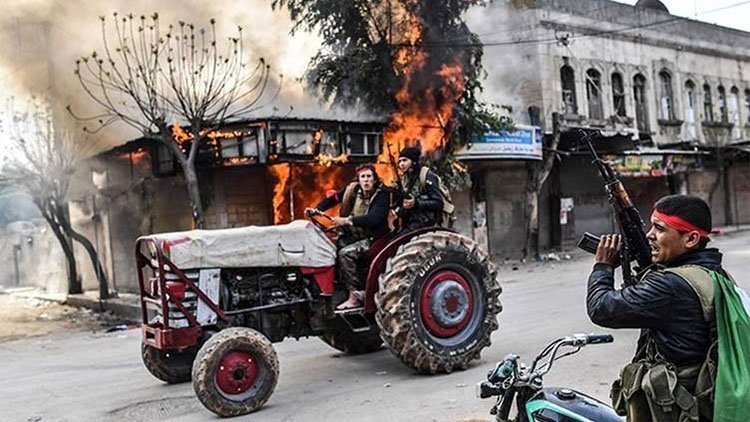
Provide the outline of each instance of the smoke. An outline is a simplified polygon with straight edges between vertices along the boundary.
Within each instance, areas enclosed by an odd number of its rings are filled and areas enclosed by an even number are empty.
[[[532,19],[535,12],[516,8],[511,3],[524,4],[520,1],[501,0],[492,2],[485,7],[470,8],[465,17],[470,30],[479,35],[482,42],[486,44],[500,43],[502,45],[484,45],[483,65],[489,77],[483,81],[485,99],[491,103],[513,107],[513,120],[518,123],[529,124],[527,107],[532,106],[542,107],[542,94],[541,85],[538,80],[539,57],[541,53],[537,44],[513,44],[514,40],[532,39],[538,36]],[[486,17],[492,15],[492,20]]]
[[[256,113],[256,117],[282,116],[301,117],[354,118],[362,113],[355,110],[331,110],[306,93],[300,81],[311,57],[320,48],[321,42],[317,36],[302,32],[290,37],[291,23],[286,11],[272,11],[268,0],[218,0],[210,2],[199,0],[111,0],[107,1],[81,0],[63,2],[51,0],[12,0],[3,2],[4,17],[0,19],[0,93],[4,97],[13,96],[24,97],[33,92],[39,93],[49,90],[55,101],[71,105],[80,115],[96,115],[100,111],[85,94],[73,72],[75,60],[96,50],[102,51],[101,15],[111,22],[113,12],[148,16],[155,12],[159,13],[161,23],[165,26],[182,20],[193,23],[198,27],[207,27],[211,18],[216,18],[217,33],[222,40],[235,35],[237,26],[243,26],[245,53],[249,63],[263,57],[270,66],[277,85],[279,73],[283,75],[280,94],[273,103]],[[122,124],[115,124],[102,133],[107,145],[113,146],[139,136],[134,130]]]

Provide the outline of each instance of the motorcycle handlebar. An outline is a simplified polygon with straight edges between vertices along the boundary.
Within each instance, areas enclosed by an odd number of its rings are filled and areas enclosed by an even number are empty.
[[[614,340],[613,336],[609,334],[590,334],[585,336],[586,340],[586,344],[595,344],[612,343]]]

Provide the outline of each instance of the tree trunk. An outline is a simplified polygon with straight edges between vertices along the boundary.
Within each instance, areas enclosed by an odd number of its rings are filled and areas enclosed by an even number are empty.
[[[82,293],[82,287],[77,270],[77,266],[71,240],[64,232],[60,226],[57,220],[47,208],[38,203],[36,205],[40,210],[44,218],[48,223],[63,250],[66,259],[68,279],[68,294],[77,294]],[[52,208],[51,204],[49,207]]]
[[[534,163],[532,168],[528,169],[529,175],[525,197],[526,225],[526,240],[524,245],[523,254],[524,259],[528,259],[530,255],[536,260],[540,260],[539,243],[539,186],[537,185],[540,166]]]
[[[189,160],[187,165],[184,169],[184,173],[189,194],[192,206],[192,214],[195,226],[195,228],[200,229],[204,228],[204,218],[201,198],[197,175],[193,164]]]
[[[109,292],[107,278],[102,266],[95,248],[91,242],[84,236],[73,229],[69,216],[66,210],[63,206],[57,206],[55,209],[57,219],[60,226],[68,238],[76,241],[82,245],[88,254],[97,277],[97,281],[99,285],[100,299],[109,299]]]
[[[524,244],[523,253],[524,259],[528,258],[531,254],[535,260],[540,260],[539,241],[539,197],[542,189],[553,167],[556,157],[556,152],[560,141],[559,114],[554,112],[552,116],[553,122],[553,136],[552,143],[549,148],[549,152],[544,158],[543,165],[539,163],[527,163],[528,177],[525,199],[526,225],[526,240]]]
[[[92,243],[84,236],[72,229],[72,227],[68,229],[72,239],[80,243],[88,253],[90,260],[95,271],[99,287],[99,296],[102,301],[110,298],[107,277],[99,258],[96,250]]]
[[[172,153],[178,160],[182,169],[185,178],[192,210],[192,215],[195,227],[199,229],[204,228],[204,219],[203,208],[198,181],[197,173],[195,169],[195,157],[198,151],[198,145],[200,142],[200,131],[193,131],[195,139],[199,140],[192,143],[187,157],[175,140],[172,135],[171,128],[165,124],[160,126],[160,141],[167,146]]]

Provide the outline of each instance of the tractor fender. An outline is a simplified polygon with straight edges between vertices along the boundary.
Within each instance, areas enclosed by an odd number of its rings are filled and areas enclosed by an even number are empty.
[[[379,289],[379,277],[385,269],[388,259],[395,255],[400,246],[407,243],[413,238],[422,234],[432,232],[455,232],[454,230],[437,226],[431,226],[418,229],[400,235],[391,240],[375,257],[371,262],[366,280],[365,291],[365,304],[364,313],[371,313],[376,311],[376,306],[374,298]]]

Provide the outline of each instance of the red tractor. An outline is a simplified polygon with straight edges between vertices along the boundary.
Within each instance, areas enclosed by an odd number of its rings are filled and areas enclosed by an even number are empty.
[[[490,342],[490,334],[498,328],[497,315],[502,309],[498,299],[501,289],[489,256],[474,241],[448,229],[433,227],[415,231],[373,245],[361,274],[366,278],[365,307],[338,312],[334,307],[348,295],[344,287],[336,283],[336,248],[324,226],[313,218],[284,225],[157,234],[139,238],[135,244],[143,320],[142,358],[147,369],[156,377],[170,384],[192,380],[196,394],[203,405],[220,416],[234,416],[257,411],[274,392],[279,372],[278,358],[272,344],[288,337],[318,336],[335,349],[352,354],[369,353],[384,345],[405,364],[419,372],[432,374],[464,369]]]

